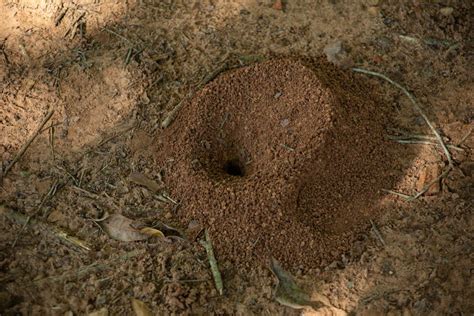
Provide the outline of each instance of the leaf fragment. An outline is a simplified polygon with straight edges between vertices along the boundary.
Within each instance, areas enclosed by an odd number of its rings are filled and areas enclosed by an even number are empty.
[[[307,307],[313,308],[315,311],[327,305],[323,303],[318,301],[311,301],[308,294],[301,290],[298,286],[293,279],[290,274],[283,270],[278,261],[272,258],[271,263],[271,270],[277,278],[278,282],[275,293],[275,298],[277,302],[283,305],[296,309],[301,309]]]
[[[104,307],[99,310],[95,311],[94,311],[88,314],[88,316],[108,316],[108,311],[107,307]]]
[[[130,181],[134,183],[145,187],[149,190],[155,193],[159,193],[164,187],[164,185],[153,180],[149,178],[143,174],[139,172],[133,172],[128,176],[129,181]]]
[[[149,308],[148,307],[143,301],[133,298],[131,300],[132,308],[136,316],[151,316],[153,315]]]

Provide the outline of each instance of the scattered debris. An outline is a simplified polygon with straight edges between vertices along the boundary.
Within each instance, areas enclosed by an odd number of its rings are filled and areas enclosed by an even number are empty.
[[[217,290],[220,295],[223,295],[223,284],[221,274],[218,267],[217,261],[215,257],[211,240],[209,234],[207,230],[205,230],[205,241],[203,240],[200,241],[201,244],[206,250],[208,257],[212,274],[214,279],[215,285]]]
[[[301,290],[290,275],[282,268],[277,260],[272,259],[270,268],[274,275],[277,277],[278,281],[275,291],[275,298],[277,302],[283,305],[296,309],[301,309],[307,307],[313,308],[315,311],[323,307],[326,307],[326,304],[318,301],[311,301],[308,294]]]
[[[153,315],[153,314],[148,307],[143,301],[133,298],[132,297],[131,302],[132,308],[136,316],[149,316]]]

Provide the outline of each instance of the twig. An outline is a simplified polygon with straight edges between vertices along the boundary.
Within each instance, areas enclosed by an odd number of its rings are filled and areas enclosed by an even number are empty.
[[[17,235],[11,247],[14,248],[20,236],[24,231],[34,216],[36,216],[43,207],[47,200],[53,196],[56,193],[59,186],[59,181],[55,180],[48,191],[44,196],[34,212],[30,215],[26,217],[26,220]]]
[[[410,195],[406,195],[406,194],[391,190],[383,189],[382,190],[388,193],[396,195],[401,197],[407,200],[411,198],[411,196]]]
[[[396,82],[384,75],[379,73],[359,68],[352,68],[353,71],[382,78],[398,88],[407,96],[415,108],[423,118],[432,131],[443,150],[446,157],[448,161],[448,166],[444,172],[441,175],[431,182],[420,191],[407,200],[411,200],[409,201],[416,199],[425,193],[430,187],[432,185],[448,174],[452,170],[454,166],[452,158],[450,153],[448,149],[441,136],[424,112],[421,107],[416,101],[415,97],[405,88]]]
[[[163,128],[167,128],[172,122],[176,116],[178,112],[184,104],[186,102],[183,102],[189,98],[187,97],[185,97],[169,112],[163,120],[161,124],[162,129]]]
[[[162,121],[161,128],[166,128],[172,123],[178,112],[188,99],[193,97],[196,91],[202,88],[208,83],[214,79],[222,72],[229,69],[229,65],[228,61],[225,61],[228,57],[228,54],[226,54],[223,59],[224,61],[221,65],[205,76],[197,86],[195,91],[191,92],[178,103],[166,116]]]
[[[64,273],[60,275],[46,277],[41,279],[35,280],[34,283],[39,283],[41,284],[48,281],[54,282],[63,281],[66,279],[71,278],[75,276],[80,279],[87,275],[91,273],[95,273],[107,270],[113,269],[113,267],[109,265],[103,264],[97,263],[99,262],[95,262],[91,264],[80,268],[75,271],[69,271]],[[119,262],[128,260],[142,254],[142,250],[133,250],[121,256],[114,260],[114,262]]]
[[[438,143],[433,142],[429,141],[417,140],[396,139],[392,140],[401,144],[418,144],[429,145],[440,146],[440,144]],[[451,149],[459,151],[464,151],[464,149],[454,145],[447,144],[446,146]]]
[[[386,244],[382,236],[374,222],[371,219],[370,222],[372,226],[373,231],[376,236],[382,244],[384,246],[386,246]]]
[[[116,32],[107,28],[104,28],[103,30],[118,37],[126,42],[130,44],[133,44],[130,40]]]
[[[2,178],[3,177],[5,177],[12,168],[22,157],[28,148],[31,144],[36,138],[39,134],[42,129],[50,119],[54,113],[54,110],[50,110],[44,118],[30,138],[22,147],[18,153],[14,158],[11,163],[7,166],[3,172]]]
[[[459,146],[467,140],[467,139],[471,134],[473,130],[472,126],[468,133],[465,134],[457,144]]]
[[[202,246],[206,249],[211,270],[214,280],[216,288],[220,295],[223,295],[223,284],[222,279],[214,253],[210,237],[207,230],[205,230],[205,241],[201,240],[200,242]]]
[[[86,242],[79,239],[73,236],[61,229],[57,227],[47,223],[37,220],[32,219],[31,216],[27,216],[11,209],[3,205],[0,205],[0,214],[1,214],[13,221],[24,226],[28,225],[28,223],[39,231],[45,232],[65,242],[80,248],[87,251],[91,250],[90,246]]]

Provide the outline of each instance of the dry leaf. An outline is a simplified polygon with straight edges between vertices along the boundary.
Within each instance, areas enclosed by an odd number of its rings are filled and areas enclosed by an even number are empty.
[[[153,315],[149,308],[147,306],[143,301],[133,298],[131,300],[132,307],[134,312],[136,316],[149,316]]]
[[[160,184],[155,181],[151,179],[150,179],[141,173],[137,172],[132,172],[128,177],[130,181],[134,183],[145,187],[151,191],[157,193],[158,193],[164,188],[164,184]]]
[[[150,236],[142,233],[131,225],[135,222],[134,221],[119,214],[112,214],[104,220],[99,223],[104,230],[111,238],[122,241],[135,241],[144,240],[150,237]]]
[[[108,316],[108,309],[105,307],[101,309],[90,313],[89,312],[88,316]]]
[[[145,234],[149,236],[161,238],[165,238],[165,237],[164,233],[157,229],[149,227],[145,227],[140,230],[140,233]]]
[[[327,306],[323,303],[318,301],[311,301],[309,297],[305,292],[300,289],[293,279],[287,272],[283,270],[279,263],[274,259],[272,259],[271,264],[271,269],[274,274],[278,280],[275,296],[276,301],[283,305],[296,309],[301,309],[306,307],[310,307],[316,310],[322,307]]]

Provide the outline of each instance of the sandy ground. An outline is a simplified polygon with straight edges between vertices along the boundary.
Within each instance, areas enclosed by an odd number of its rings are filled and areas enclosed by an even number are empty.
[[[140,1],[118,2],[1,0],[0,5],[0,159],[4,171],[50,109],[55,113],[24,155],[4,177],[0,193],[2,209],[0,243],[0,309],[3,314],[29,314],[78,315],[101,310],[113,314],[132,314],[131,298],[142,300],[156,314],[238,314],[242,315],[343,314],[371,315],[474,314],[473,257],[473,135],[469,134],[473,127],[472,34],[472,4],[468,1],[435,1],[428,3],[405,1],[284,1],[282,10],[271,1]],[[162,119],[229,58],[246,64],[274,55],[314,57],[327,54],[340,68],[360,67],[384,73],[413,92],[450,147],[455,167],[442,182],[416,201],[406,202],[394,195],[387,202],[387,211],[341,258],[316,269],[310,275],[291,271],[315,300],[323,298],[332,306],[317,310],[295,310],[277,303],[274,296],[276,280],[266,265],[242,272],[217,254],[226,293],[221,297],[215,289],[204,249],[195,241],[164,242],[156,238],[134,242],[114,241],[92,220],[114,212],[150,225],[159,222],[181,229],[174,203],[129,180],[130,172],[138,172],[158,182],[162,172],[154,157],[154,143],[162,141]],[[399,170],[401,181],[393,189],[412,194],[438,175],[448,162],[440,149],[430,144],[394,144],[406,168]],[[392,107],[393,126],[386,132],[431,135],[421,116],[395,87],[374,78],[360,77],[383,90],[384,102]],[[90,244],[90,250],[80,249],[57,237],[57,228]],[[25,228],[5,215],[7,209],[32,218]]]

